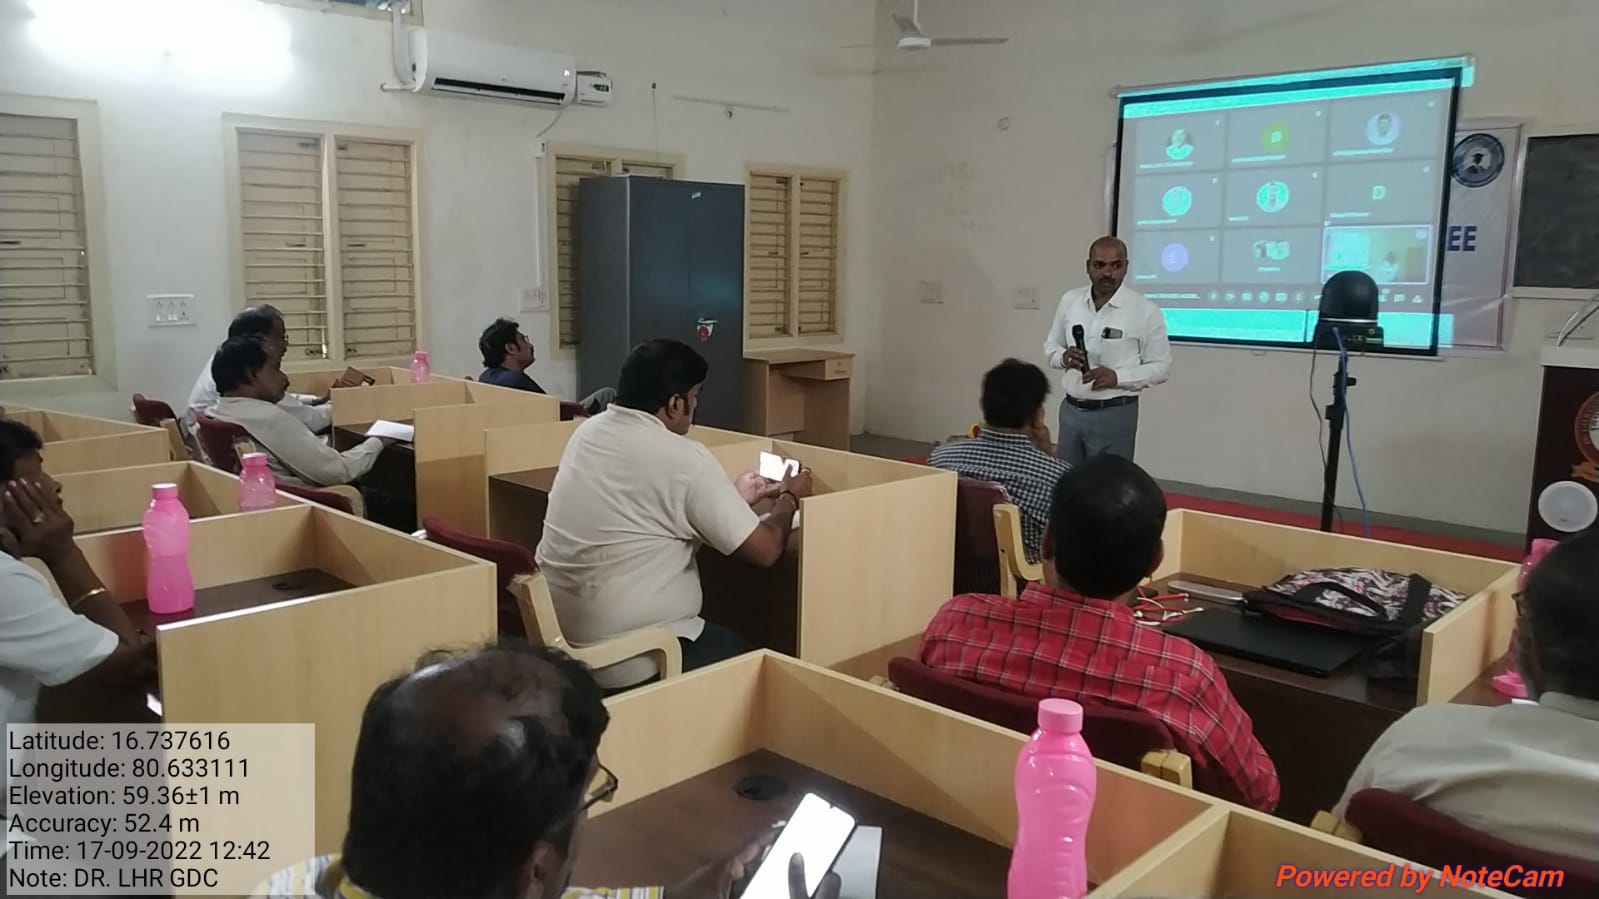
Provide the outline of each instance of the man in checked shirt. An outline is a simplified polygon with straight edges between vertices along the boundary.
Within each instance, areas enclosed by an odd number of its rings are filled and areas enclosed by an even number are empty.
[[[920,660],[927,666],[965,679],[1030,697],[1069,698],[1088,705],[1142,710],[1158,718],[1172,732],[1176,748],[1215,772],[1229,785],[1223,797],[1269,812],[1278,804],[1279,784],[1273,763],[1253,734],[1250,719],[1234,698],[1210,656],[1185,640],[1138,623],[1126,600],[1163,559],[1162,533],[1167,512],[1163,493],[1151,477],[1124,456],[1093,455],[1065,474],[1054,488],[1042,553],[1045,584],[1030,584],[1018,599],[968,593],[952,598],[935,615],[921,639]]]

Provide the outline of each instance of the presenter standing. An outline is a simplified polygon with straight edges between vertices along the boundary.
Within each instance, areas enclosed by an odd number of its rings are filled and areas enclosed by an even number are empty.
[[[1091,244],[1086,265],[1089,285],[1067,291],[1062,297],[1043,347],[1049,367],[1066,370],[1062,382],[1065,395],[1060,406],[1057,456],[1075,466],[1090,455],[1106,452],[1133,459],[1136,441],[1139,393],[1168,380],[1173,359],[1162,309],[1141,294],[1123,286],[1127,271],[1127,250],[1123,241],[1107,235]],[[1081,328],[1082,350],[1074,336],[1074,328]]]

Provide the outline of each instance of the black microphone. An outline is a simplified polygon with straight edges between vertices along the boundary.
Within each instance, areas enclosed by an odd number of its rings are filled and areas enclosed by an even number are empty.
[[[1082,351],[1084,359],[1079,368],[1086,375],[1089,371],[1085,341],[1085,334],[1084,327],[1080,324],[1074,324],[1072,327],[1072,335],[1076,348]]]

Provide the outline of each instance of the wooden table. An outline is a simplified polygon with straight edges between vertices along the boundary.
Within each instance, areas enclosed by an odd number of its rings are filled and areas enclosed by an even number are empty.
[[[133,625],[151,635],[162,626],[196,620],[271,604],[351,589],[354,585],[319,569],[305,569],[287,573],[197,589],[193,609],[182,613],[159,615],[150,612],[147,602],[143,600],[121,604]]]
[[[361,483],[415,506],[417,501],[416,472],[416,452],[412,443],[394,443],[386,446],[370,470],[360,478]],[[366,435],[373,423],[367,422],[333,427],[333,447],[341,452],[354,448],[368,439]],[[399,423],[410,423],[406,420]]]
[[[590,820],[584,834],[584,848],[575,868],[574,883],[587,886],[672,885],[704,866],[729,858],[776,822],[786,818],[806,792],[814,792],[854,814],[860,825],[883,828],[877,895],[882,899],[1004,897],[1010,850],[763,749]],[[779,778],[788,785],[785,793],[771,800],[745,799],[736,791],[741,781],[758,774]]]
[[[824,349],[793,348],[746,352],[744,362],[744,432],[760,435],[792,435],[799,443],[845,450],[849,449],[850,385],[854,354]]]
[[[1356,766],[1384,730],[1417,705],[1414,693],[1369,680],[1358,659],[1327,677],[1319,677],[1208,649],[1233,694],[1252,720],[1253,732],[1276,766],[1281,786],[1281,798],[1276,815],[1307,825],[1318,811],[1330,810],[1337,802]],[[1157,593],[1171,592],[1168,581],[1177,579],[1214,585],[1242,592],[1258,588],[1182,572],[1154,583]],[[1500,696],[1490,686],[1487,673],[1466,689],[1456,701],[1491,704]],[[1234,607],[1197,600],[1206,607],[1205,614],[1244,614]]]

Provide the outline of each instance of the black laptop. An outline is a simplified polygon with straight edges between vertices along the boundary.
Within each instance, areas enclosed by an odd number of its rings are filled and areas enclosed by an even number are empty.
[[[1163,626],[1162,630],[1185,638],[1204,649],[1325,678],[1381,642],[1380,638],[1351,634],[1314,625],[1278,619],[1268,615],[1247,613],[1235,607],[1204,603],[1203,610]]]

